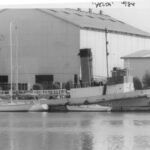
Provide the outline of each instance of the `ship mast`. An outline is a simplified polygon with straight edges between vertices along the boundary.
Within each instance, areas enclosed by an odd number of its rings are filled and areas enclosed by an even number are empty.
[[[16,92],[18,92],[18,31],[17,33],[18,29],[17,31],[18,27],[16,25],[15,27],[16,35],[15,33],[16,41]]]
[[[13,82],[12,84],[13,76],[13,67],[12,54],[12,45],[13,47],[12,42],[12,22],[10,22],[10,99],[12,104],[13,89],[13,84],[12,86]]]

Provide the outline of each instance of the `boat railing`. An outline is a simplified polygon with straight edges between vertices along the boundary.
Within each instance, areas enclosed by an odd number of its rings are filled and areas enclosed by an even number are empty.
[[[45,95],[66,95],[66,89],[58,89],[56,90],[32,90],[33,95],[34,94]]]
[[[27,97],[29,95],[36,95],[40,98],[56,99],[60,99],[65,98],[70,94],[69,91],[68,91],[65,89],[57,89],[53,90],[29,90],[31,91],[23,90],[19,90],[18,92],[14,91],[13,90],[13,95],[14,97],[16,96],[20,96],[18,95],[22,96],[26,96]],[[10,94],[8,90],[7,91],[1,90],[0,91],[0,96],[9,96]]]

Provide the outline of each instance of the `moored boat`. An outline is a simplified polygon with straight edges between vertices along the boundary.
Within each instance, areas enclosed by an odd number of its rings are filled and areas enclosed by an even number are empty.
[[[67,105],[66,107],[68,111],[81,111],[96,112],[104,112],[111,111],[111,107],[103,106],[96,104],[91,104],[89,105]]]
[[[36,104],[32,103],[34,104],[28,103],[18,102],[16,103],[12,102],[10,103],[0,103],[0,112],[23,112],[38,111],[46,111],[48,110],[48,106],[45,104]]]

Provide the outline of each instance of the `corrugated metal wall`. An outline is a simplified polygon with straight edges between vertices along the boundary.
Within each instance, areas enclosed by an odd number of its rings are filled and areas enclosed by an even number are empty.
[[[108,33],[108,43],[109,41],[108,48],[109,54],[108,58],[109,64],[109,75],[113,67],[123,67],[123,59],[120,59],[120,57],[131,53],[140,50],[149,49],[150,51],[150,39],[141,37],[133,36],[129,35],[112,33]],[[95,77],[100,77],[105,76],[107,75],[106,66],[106,51],[105,38],[105,34],[104,32],[81,29],[80,34],[80,48],[90,48],[92,49],[93,57],[93,72]]]
[[[91,48],[92,52],[93,62],[93,72],[94,76],[106,76],[106,59],[105,55],[106,57],[105,46],[105,34],[104,34],[100,32],[85,30],[81,30],[80,33],[80,48]]]

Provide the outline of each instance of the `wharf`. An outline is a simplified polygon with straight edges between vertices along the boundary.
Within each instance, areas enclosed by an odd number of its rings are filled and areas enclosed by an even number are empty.
[[[49,106],[49,110],[52,111],[66,111],[66,105],[74,105],[93,104],[98,104],[102,106],[108,106],[112,108],[112,111],[150,111],[150,90],[140,90],[142,91],[137,91],[122,93],[113,94],[105,95],[90,96],[77,98],[71,98],[53,99],[39,98],[39,102],[42,104],[46,104]],[[33,100],[20,100],[28,103],[29,103]],[[9,100],[5,100],[6,103]],[[13,100],[16,101],[21,101],[19,100]]]
[[[92,104],[99,104],[103,106],[108,106],[112,107],[112,111],[124,111],[150,111],[150,99],[149,90],[144,91],[144,90],[140,91],[137,91],[125,93],[113,94],[102,96],[103,95],[87,97],[75,98],[56,99],[46,100],[48,99],[42,99],[39,101],[43,104],[48,104],[50,109],[58,111],[62,111],[66,110],[66,108],[65,106],[69,104],[69,105],[73,105]]]

